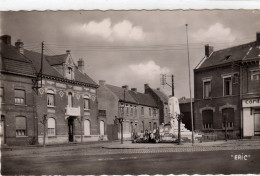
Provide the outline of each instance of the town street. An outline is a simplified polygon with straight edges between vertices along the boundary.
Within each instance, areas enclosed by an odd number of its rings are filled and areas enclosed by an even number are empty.
[[[14,175],[15,174],[35,174],[39,175],[46,174],[66,174],[70,175],[73,174],[77,175],[82,174],[147,174],[221,174],[247,174],[252,173],[259,174],[260,170],[259,166],[260,162],[260,154],[259,150],[248,150],[246,151],[217,151],[205,152],[183,153],[167,153],[145,154],[126,154],[81,156],[83,155],[52,157],[54,156],[42,157],[23,157],[3,158],[2,163],[2,174]],[[230,156],[233,155],[242,154],[251,155],[247,160],[242,160],[238,161]]]
[[[91,174],[246,174],[251,173],[260,174],[260,167],[259,169],[260,162],[259,141],[252,142],[244,141],[231,141],[227,143],[214,142],[210,143],[204,143],[203,146],[198,144],[192,147],[184,145],[180,147],[175,144],[158,144],[151,145],[147,144],[146,148],[134,148],[140,144],[132,144],[133,148],[111,148],[115,143],[96,143],[88,145],[52,146],[46,146],[46,148],[14,149],[11,151],[4,151],[2,157],[2,174],[14,175],[15,174],[33,174],[48,175],[56,174],[77,175],[82,174],[86,175]],[[108,149],[103,147],[108,145]],[[236,149],[236,145],[241,147]],[[125,145],[130,145],[130,143]]]

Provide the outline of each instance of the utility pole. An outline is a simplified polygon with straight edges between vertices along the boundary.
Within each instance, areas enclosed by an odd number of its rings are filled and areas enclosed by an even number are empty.
[[[188,24],[185,24],[186,28],[186,34],[187,42],[187,46],[188,62],[188,67],[189,79],[189,83],[190,99],[190,104],[191,114],[191,118],[192,134],[192,144],[194,144],[194,136],[193,121],[193,114],[192,99],[191,84],[190,68],[190,63],[189,52],[189,48],[188,33]]]
[[[162,86],[167,85],[170,87],[171,87],[172,91],[172,96],[176,95],[174,93],[174,75],[173,74],[171,75],[161,74],[162,78],[161,76],[161,85],[164,85]],[[166,79],[167,75],[169,77],[171,77],[171,84],[168,84]]]
[[[44,41],[42,42],[42,46],[41,59],[41,67],[40,71],[41,81],[41,88],[42,86],[42,79],[43,65],[43,59],[44,45]]]
[[[171,76],[172,80],[172,87],[171,85],[172,89],[172,96],[174,96],[174,75]]]

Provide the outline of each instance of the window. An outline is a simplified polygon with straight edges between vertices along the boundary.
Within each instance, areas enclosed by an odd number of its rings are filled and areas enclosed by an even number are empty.
[[[73,71],[71,67],[67,67],[67,73],[68,77],[67,78],[71,80],[72,80],[72,71]]]
[[[260,81],[260,70],[253,70],[255,71],[251,71],[251,80],[254,81]]]
[[[26,136],[26,118],[24,117],[16,117],[16,136]]]
[[[68,105],[69,107],[73,107],[72,97],[72,93],[70,91],[68,94]]]
[[[84,100],[84,109],[88,110],[89,109],[90,109],[89,99],[85,98],[84,98],[83,102]]]
[[[126,109],[126,115],[130,114],[129,113],[129,108],[127,104]]]
[[[149,116],[151,116],[151,108],[149,108]]]
[[[130,115],[133,115],[133,108],[131,104],[130,107]]]
[[[48,90],[47,93],[47,106],[52,106],[53,108],[54,104],[54,91],[52,90]]]
[[[233,128],[234,124],[233,125],[234,121],[234,109],[232,108],[226,108],[222,110],[222,128],[225,128],[227,126],[228,129]]]
[[[84,135],[88,136],[89,134],[90,136],[90,121],[89,120],[85,120],[84,123]]]
[[[134,109],[135,107],[135,116],[137,116],[137,107],[135,105]]]
[[[153,116],[156,116],[156,109],[153,109]]]
[[[211,96],[211,81],[205,81],[203,82],[204,86],[203,84],[204,98],[207,99],[205,98],[210,98]]]
[[[224,96],[232,95],[232,83],[231,76],[229,77],[222,78],[225,79],[223,81],[224,85],[223,89],[224,88],[223,92],[224,90]]]
[[[55,128],[56,124],[55,123],[55,119],[53,118],[49,118],[47,122],[48,128],[48,136],[55,136],[56,132],[55,134]]]
[[[212,129],[213,127],[213,111],[211,110],[205,110],[203,111],[202,112],[203,127],[205,129]]]
[[[149,130],[152,131],[152,124],[153,123],[149,122]]]
[[[23,90],[15,89],[15,104],[25,104],[25,90]]]
[[[144,115],[144,107],[141,107],[141,115]]]
[[[0,105],[3,101],[3,88],[1,86],[0,91]]]
[[[157,123],[155,121],[153,124],[153,130],[156,130],[157,128]]]

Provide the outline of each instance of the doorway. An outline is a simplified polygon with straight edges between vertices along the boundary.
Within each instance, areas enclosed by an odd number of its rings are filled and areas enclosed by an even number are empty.
[[[68,120],[68,130],[69,142],[73,142],[73,134],[74,128],[73,130],[74,126],[74,120],[71,116]]]
[[[5,120],[4,116],[1,115],[1,118],[0,131],[1,145],[6,144],[6,140],[5,127]]]
[[[255,113],[254,116],[254,135],[256,136],[260,136],[260,113]]]
[[[104,127],[105,129],[104,122],[104,121],[100,121],[100,135],[104,135],[104,130],[105,132]]]

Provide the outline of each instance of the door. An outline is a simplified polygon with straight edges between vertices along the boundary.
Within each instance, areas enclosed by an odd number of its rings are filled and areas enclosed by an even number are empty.
[[[100,135],[104,135],[104,121],[100,121]]]
[[[256,135],[260,135],[260,113],[256,113],[258,114],[254,114],[254,134]]]
[[[1,145],[6,143],[5,138],[5,125],[4,118],[5,117],[1,116],[1,120],[0,131]]]
[[[73,128],[74,124],[73,126],[74,120],[73,118],[69,118],[68,121],[68,130],[69,142],[73,142]]]

